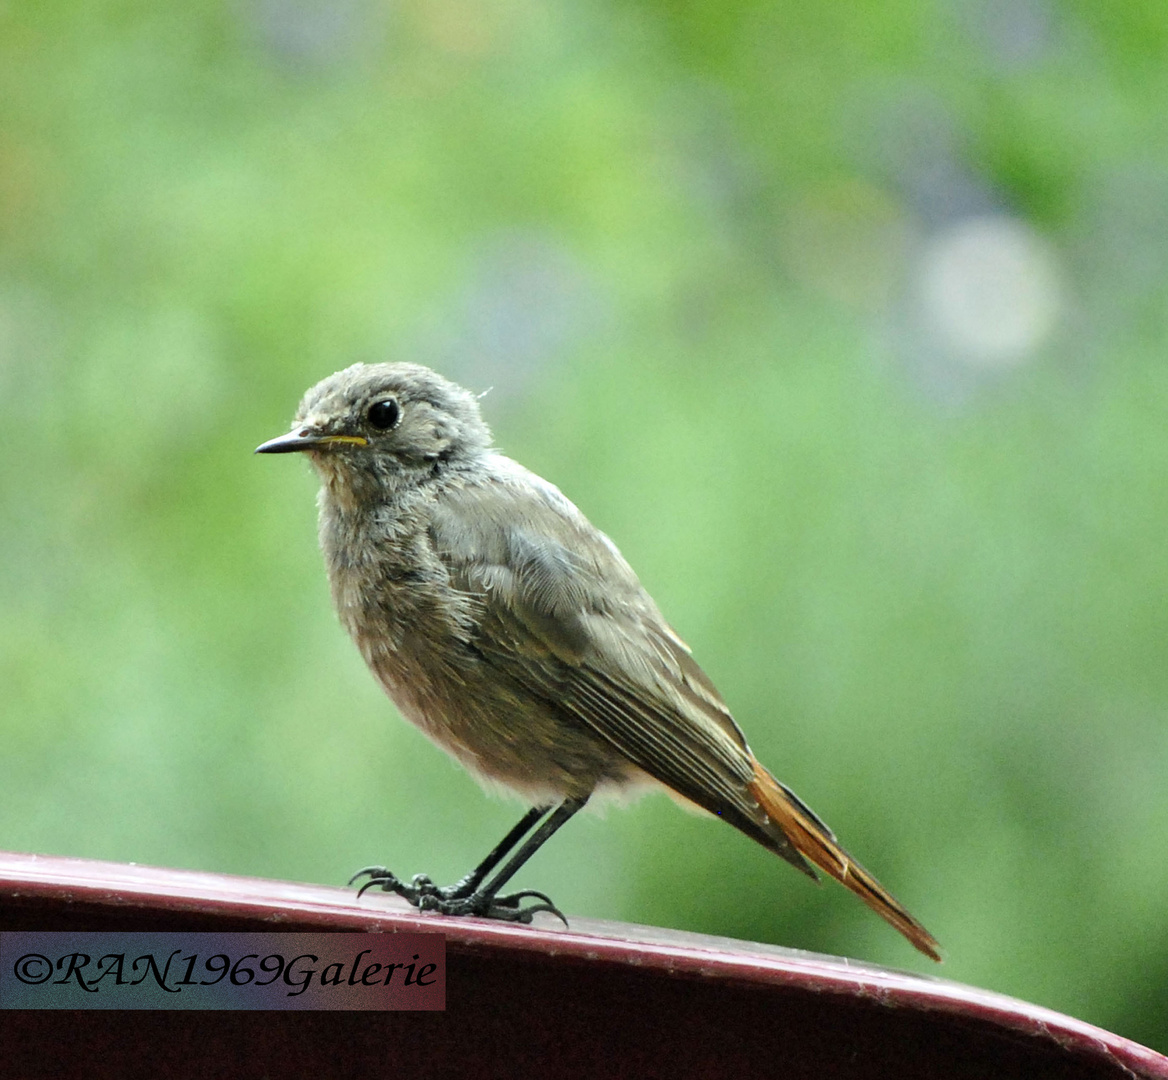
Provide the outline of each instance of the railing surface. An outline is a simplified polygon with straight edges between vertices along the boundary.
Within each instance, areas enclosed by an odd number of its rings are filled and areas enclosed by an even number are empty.
[[[0,1076],[187,1077],[391,1076],[535,1077],[868,1078],[1168,1078],[1168,1059],[1129,1040],[1044,1008],[941,979],[912,975],[834,957],[639,926],[572,919],[570,930],[542,915],[534,927],[418,914],[395,897],[329,887],[74,859],[0,852],[0,930],[367,931],[439,931],[447,937],[447,1007],[445,1012],[0,1012]]]

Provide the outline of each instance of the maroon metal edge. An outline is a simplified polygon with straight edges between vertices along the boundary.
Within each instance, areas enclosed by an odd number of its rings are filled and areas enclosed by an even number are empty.
[[[631,965],[645,971],[790,989],[818,995],[842,995],[892,1009],[949,1015],[994,1026],[1012,1034],[1050,1041],[1067,1050],[1139,1076],[1168,1080],[1168,1059],[1145,1046],[1066,1015],[1007,996],[934,977],[911,974],[851,960],[778,947],[643,926],[573,918],[569,930],[549,916],[530,928],[477,919],[420,914],[396,897],[370,893],[358,899],[352,889],[62,857],[0,852],[0,931],[5,910],[45,904],[63,904],[123,913],[131,910],[247,922],[259,929],[314,929],[444,933],[449,951],[566,958],[584,964]]]

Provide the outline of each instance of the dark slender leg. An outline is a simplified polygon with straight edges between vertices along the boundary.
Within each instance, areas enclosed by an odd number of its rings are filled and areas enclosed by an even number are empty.
[[[394,891],[418,907],[422,896],[436,896],[444,900],[460,899],[474,893],[483,880],[551,807],[532,807],[523,817],[492,850],[474,870],[454,885],[445,887],[437,887],[428,875],[416,874],[407,885],[384,866],[369,866],[358,871],[349,880],[350,885],[365,875],[370,879],[360,888],[358,896],[370,888],[379,887],[384,891]]]
[[[555,832],[586,804],[588,796],[581,798],[567,798],[519,849],[494,878],[479,894],[493,899],[499,890],[535,853]]]
[[[527,923],[537,911],[552,912],[567,924],[564,917],[545,894],[532,890],[527,890],[501,897],[496,894],[548,839],[588,801],[588,795],[581,798],[570,798],[561,803],[512,856],[486,887],[481,887],[483,880],[548,811],[548,807],[535,807],[527,813],[473,871],[453,886],[438,888],[427,875],[418,874],[407,885],[384,867],[366,867],[352,877],[350,884],[365,875],[370,878],[360,889],[359,894],[372,887],[396,893],[421,910],[432,910],[451,915],[471,914]],[[522,900],[535,897],[540,903],[522,907]]]
[[[506,856],[527,833],[541,817],[548,813],[550,807],[535,807],[528,811],[525,815],[473,871],[453,886],[440,890],[446,899],[462,898],[475,892],[486,877]]]

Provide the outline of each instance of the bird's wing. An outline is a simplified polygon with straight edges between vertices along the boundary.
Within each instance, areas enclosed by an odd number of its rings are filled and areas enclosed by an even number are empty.
[[[754,762],[743,736],[714,686],[693,660],[685,643],[672,631],[619,552],[556,488],[502,457],[491,481],[445,491],[432,509],[430,537],[455,586],[481,600],[480,632],[472,643],[484,659],[599,737],[639,768],[694,803],[726,819],[812,876],[813,872],[782,831],[771,822],[750,787],[755,781]]]

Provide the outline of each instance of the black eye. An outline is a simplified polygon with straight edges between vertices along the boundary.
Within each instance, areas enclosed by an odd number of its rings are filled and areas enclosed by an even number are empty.
[[[369,407],[367,414],[370,425],[377,430],[386,431],[396,425],[400,416],[400,409],[396,401],[388,399],[376,402]]]

